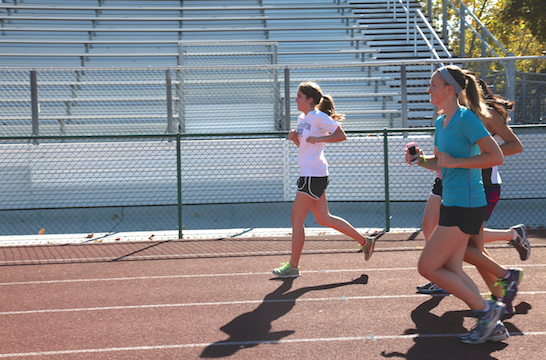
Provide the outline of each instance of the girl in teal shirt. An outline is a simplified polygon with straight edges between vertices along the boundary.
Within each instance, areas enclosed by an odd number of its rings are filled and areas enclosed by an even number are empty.
[[[480,169],[502,164],[503,156],[499,146],[489,134],[477,116],[487,115],[488,111],[475,77],[464,73],[456,66],[439,68],[431,78],[429,89],[430,102],[441,110],[443,114],[436,122],[435,157],[426,158],[427,169],[442,169],[443,190],[439,224],[433,232],[424,249],[419,260],[418,267],[420,274],[437,285],[465,302],[475,314],[477,318],[477,326],[468,333],[461,336],[462,342],[475,344],[487,341],[497,327],[497,323],[504,312],[504,305],[496,301],[482,298],[477,287],[469,276],[463,272],[462,266],[470,237],[480,233],[487,211],[487,204]],[[469,109],[459,105],[458,98],[459,94],[465,97],[465,102]],[[480,251],[482,258],[487,256]]]

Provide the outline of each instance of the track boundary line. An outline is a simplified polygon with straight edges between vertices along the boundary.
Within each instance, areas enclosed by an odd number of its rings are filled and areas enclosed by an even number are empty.
[[[185,307],[208,306],[220,306],[250,304],[275,303],[297,302],[330,301],[368,300],[389,299],[428,297],[432,295],[426,294],[404,294],[402,295],[389,295],[367,296],[347,296],[335,297],[292,299],[260,300],[243,300],[215,302],[189,303],[159,304],[137,305],[115,306],[104,307],[84,308],[54,309],[30,310],[12,311],[0,312],[0,316],[51,313],[74,312],[106,311],[113,310],[126,310],[141,309],[164,308]],[[523,292],[517,294],[536,295],[545,295],[546,291],[531,291]],[[446,295],[437,295],[441,297]]]
[[[190,254],[184,253],[159,255],[161,254],[151,255],[141,255],[137,256],[133,255],[130,256],[126,255],[97,257],[81,258],[63,258],[41,259],[15,260],[0,260],[0,266],[7,266],[31,264],[32,265],[42,265],[52,263],[66,263],[89,262],[103,262],[126,261],[149,260],[180,259],[209,258],[239,257],[252,256],[291,255],[291,250],[283,250],[279,251],[266,251],[244,252],[220,253],[208,253]],[[309,250],[303,250],[302,255],[317,254],[348,253],[358,253],[357,249],[351,248],[349,249],[331,249]],[[374,250],[375,253],[402,251],[423,251],[423,246],[408,246],[406,247],[392,247]],[[490,249],[502,249],[512,247],[507,245],[492,245],[485,248]],[[542,246],[533,246],[537,248]]]
[[[366,341],[391,340],[421,338],[440,338],[457,337],[462,334],[419,334],[397,335],[376,335],[370,334],[365,336],[331,338],[295,339],[271,340],[240,342],[227,342],[205,343],[163,345],[151,346],[129,347],[104,348],[94,349],[67,350],[47,351],[23,353],[0,354],[0,358],[38,356],[65,355],[76,354],[133,351],[176,349],[215,346],[241,346],[271,344],[296,343],[327,342],[342,341]],[[516,332],[509,334],[512,336],[546,336],[546,331],[542,332]]]
[[[91,279],[93,278],[83,279],[47,280],[39,281],[13,282],[8,282],[0,283],[0,286],[31,285],[66,283],[89,282],[114,281],[124,281],[147,280],[168,279],[187,278],[210,277],[250,276],[263,275],[272,275],[270,271],[266,272],[229,273],[221,274],[191,274],[169,275],[147,276],[131,277],[111,278]],[[371,268],[327,270],[323,269],[319,270],[311,270],[301,271],[301,274],[328,273],[357,272],[361,272],[366,271],[370,272],[383,271],[416,271],[418,267],[408,267],[404,268]],[[546,266],[546,264],[518,264],[516,265],[504,265],[511,268],[543,267]],[[463,269],[474,269],[475,267],[471,265],[464,265]]]

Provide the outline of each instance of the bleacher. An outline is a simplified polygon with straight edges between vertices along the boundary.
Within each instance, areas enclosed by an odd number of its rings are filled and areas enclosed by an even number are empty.
[[[322,0],[309,4],[295,4],[291,1],[276,1],[269,5],[267,1],[231,0],[225,1],[89,1],[69,2],[41,1],[9,4],[5,2],[0,4],[2,27],[2,57],[23,64],[35,65],[35,52],[51,57],[42,61],[43,65],[65,66],[98,66],[123,65],[127,63],[127,57],[131,57],[131,63],[138,65],[150,65],[152,57],[154,65],[177,65],[178,42],[236,41],[241,42],[262,41],[267,40],[279,43],[278,57],[283,62],[303,62],[310,57],[315,62],[326,61],[353,60],[377,52],[364,46],[361,34],[362,28],[356,22],[361,16],[352,13],[351,5]],[[317,40],[322,43],[317,48]]]
[[[319,0],[311,3],[285,0],[161,1],[92,0],[78,1],[28,0],[24,2],[7,0],[0,4],[0,67],[26,66],[39,67],[82,67],[77,75],[69,72],[49,81],[49,86],[40,90],[42,134],[64,135],[88,133],[94,128],[93,134],[165,132],[168,127],[163,85],[165,81],[163,75],[155,73],[148,79],[138,72],[129,72],[133,78],[123,79],[108,72],[95,78],[84,68],[136,67],[213,66],[230,64],[249,65],[280,64],[345,64],[386,58],[387,54],[401,53],[402,47],[389,52],[384,49],[377,28],[393,28],[397,34],[398,21],[376,20],[390,15],[388,11],[378,12],[385,4],[328,0]],[[282,129],[283,71],[275,75],[235,74],[194,72],[181,83],[179,72],[173,78],[173,128],[183,132],[270,131]],[[298,82],[305,80],[316,80],[336,101],[338,109],[347,114],[346,129],[365,129],[401,126],[399,68],[340,68],[326,69],[292,68],[290,74],[290,95],[294,95]],[[15,87],[25,86],[23,80],[12,81],[4,76],[0,93],[9,103],[0,104],[3,110],[1,131],[8,135],[24,130],[31,119],[30,114],[20,114],[20,107],[28,108],[30,99],[7,93]],[[410,73],[413,92],[409,94],[412,125],[429,125],[432,108],[424,102],[422,82],[430,75],[430,69],[416,68]],[[248,44],[248,49],[226,50],[222,56],[215,50],[228,43]],[[219,109],[237,110],[237,119],[218,119]],[[224,89],[214,98],[226,100],[215,103],[216,111],[210,111],[210,96],[219,89]],[[293,125],[298,114],[295,104],[291,104],[290,117]],[[431,57],[429,53],[420,48],[416,57]],[[273,46],[265,50],[254,50],[265,43]],[[266,86],[271,86],[275,93],[267,94]],[[257,88],[261,88],[259,99],[255,98]],[[203,87],[202,77],[210,83]],[[231,91],[235,82],[238,92]],[[243,83],[254,84],[245,89]]]

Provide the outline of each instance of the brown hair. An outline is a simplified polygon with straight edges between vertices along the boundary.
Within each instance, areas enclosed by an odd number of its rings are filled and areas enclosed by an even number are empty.
[[[476,77],[481,88],[486,102],[489,107],[497,110],[504,120],[508,123],[509,117],[508,112],[514,110],[514,103],[498,95],[492,93],[485,81],[480,78],[476,76]]]
[[[478,82],[478,78],[470,71],[462,69],[454,65],[449,65],[445,67],[449,72],[457,83],[460,85],[463,90],[460,95],[463,99],[464,104],[473,112],[478,116],[488,117],[490,115],[487,104],[485,101],[482,89]],[[449,85],[447,82],[446,80],[446,84]]]
[[[342,121],[345,119],[345,115],[343,114],[336,113],[333,100],[330,95],[324,95],[319,85],[313,82],[303,82],[299,84],[298,89],[308,98],[312,98],[316,107],[321,111],[325,113],[329,116],[336,121]]]

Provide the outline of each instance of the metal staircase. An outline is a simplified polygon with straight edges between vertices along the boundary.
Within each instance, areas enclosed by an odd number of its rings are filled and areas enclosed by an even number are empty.
[[[375,56],[379,60],[402,60],[432,58],[436,57],[447,58],[452,56],[436,32],[430,25],[421,11],[421,7],[417,0],[365,0],[350,2],[359,8],[353,12],[363,15],[359,23],[366,26],[364,35],[371,38],[367,45],[372,49],[379,49]],[[428,126],[432,125],[435,117],[434,108],[429,102],[429,96],[427,92],[431,71],[431,65],[411,65],[406,68],[407,84],[408,119],[407,125],[411,127]],[[385,66],[380,69],[386,76],[390,76],[392,80],[389,84],[393,90],[400,91],[400,66]]]

